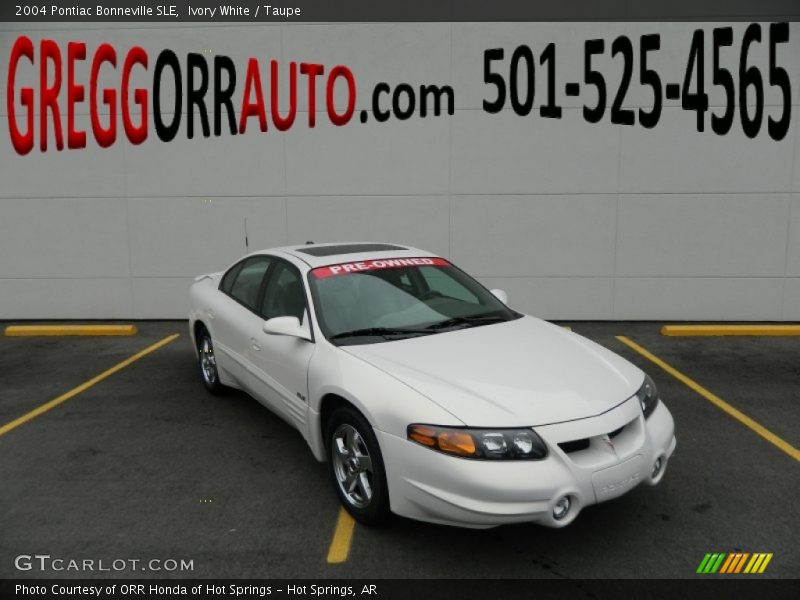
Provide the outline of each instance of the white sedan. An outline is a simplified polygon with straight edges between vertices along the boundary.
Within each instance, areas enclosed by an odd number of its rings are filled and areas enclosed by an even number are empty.
[[[559,528],[574,520],[583,507],[620,496],[641,483],[657,485],[676,446],[673,419],[648,375],[626,360],[576,333],[508,308],[505,292],[487,289],[446,259],[415,248],[379,243],[347,243],[284,247],[250,254],[222,272],[199,276],[191,288],[190,332],[195,345],[203,385],[216,395],[228,387],[244,390],[301,432],[317,460],[328,462],[331,479],[344,507],[360,522],[375,524],[391,512],[418,520],[470,527],[487,527],[526,521]]]

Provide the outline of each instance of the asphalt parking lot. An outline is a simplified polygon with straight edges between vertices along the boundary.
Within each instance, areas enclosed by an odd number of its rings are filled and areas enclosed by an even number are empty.
[[[220,398],[209,396],[199,382],[185,322],[146,322],[133,337],[0,338],[0,428],[175,332],[180,336],[48,411],[0,435],[0,577],[89,576],[315,578],[319,577],[618,578],[640,577],[691,578],[706,552],[767,552],[775,554],[762,577],[797,577],[800,554],[796,540],[800,514],[800,466],[797,459],[722,410],[615,337],[626,336],[731,405],[795,448],[800,445],[800,337],[669,338],[659,334],[660,323],[564,323],[640,365],[652,375],[677,424],[678,447],[663,482],[655,488],[641,486],[615,501],[587,508],[573,524],[559,531],[525,524],[478,532],[395,519],[380,529],[355,526],[344,562],[327,562],[340,508],[323,466],[314,460],[300,435],[250,398],[236,392]],[[46,573],[16,570],[14,556],[39,553],[69,559],[193,559],[191,572]]]

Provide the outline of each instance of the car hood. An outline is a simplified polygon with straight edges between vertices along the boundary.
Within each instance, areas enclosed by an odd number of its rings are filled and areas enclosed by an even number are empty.
[[[526,316],[513,321],[458,330],[427,336],[364,345],[340,346],[342,350],[361,359],[410,386],[471,427],[532,426],[573,420],[598,415],[622,403],[636,392],[643,380],[642,371],[621,357],[601,346],[563,328],[535,318]]]

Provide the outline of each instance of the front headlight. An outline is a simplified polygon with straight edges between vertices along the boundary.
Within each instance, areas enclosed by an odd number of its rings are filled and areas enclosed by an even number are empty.
[[[466,429],[419,424],[412,424],[407,427],[407,439],[432,449],[463,458],[508,460],[538,460],[547,456],[547,446],[532,428],[506,429]]]
[[[655,384],[651,378],[646,373],[643,384],[636,393],[645,418],[649,417],[655,409],[659,401],[658,392]]]

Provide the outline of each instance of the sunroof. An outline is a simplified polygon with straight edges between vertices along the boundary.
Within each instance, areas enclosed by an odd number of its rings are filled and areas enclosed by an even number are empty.
[[[370,244],[366,243],[362,244],[346,244],[334,245],[316,246],[310,245],[296,251],[317,257],[322,257],[343,254],[371,252],[407,250],[407,248],[395,245],[375,243]]]

